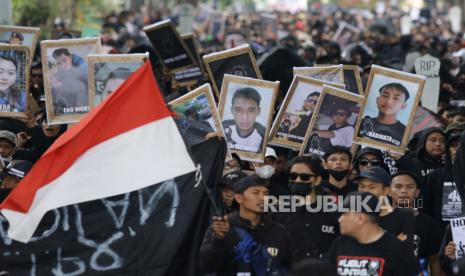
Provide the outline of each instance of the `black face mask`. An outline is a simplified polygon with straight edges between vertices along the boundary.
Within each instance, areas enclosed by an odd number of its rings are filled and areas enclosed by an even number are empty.
[[[289,183],[289,188],[292,195],[305,196],[309,195],[313,190],[313,185],[309,183],[290,182]]]
[[[349,173],[350,172],[349,170],[339,171],[334,170],[330,169],[329,171],[328,169],[328,173],[332,176],[338,181],[340,181],[346,177]]]

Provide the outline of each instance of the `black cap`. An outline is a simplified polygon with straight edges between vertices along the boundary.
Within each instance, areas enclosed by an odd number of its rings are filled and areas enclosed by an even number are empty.
[[[29,172],[32,167],[32,163],[28,161],[24,160],[17,160],[10,162],[3,170],[2,175],[5,176],[9,175],[11,176],[15,176],[20,178],[24,178],[25,175]]]
[[[247,188],[252,187],[259,186],[263,186],[267,187],[266,181],[258,176],[256,175],[252,175],[254,176],[249,176],[242,178],[235,183],[233,189],[234,193],[240,193],[246,190]]]
[[[232,189],[234,188],[234,184],[241,179],[248,176],[246,174],[240,171],[233,171],[224,175],[220,183],[225,186],[229,187]]]
[[[385,186],[389,186],[390,184],[390,177],[386,171],[380,167],[371,167],[363,172],[353,180],[369,179],[373,181],[381,183]]]
[[[379,217],[379,210],[377,209],[379,202],[377,197],[371,193],[367,192],[350,192],[344,199],[343,203],[343,207],[349,211],[347,212],[357,212],[362,213],[376,217]]]

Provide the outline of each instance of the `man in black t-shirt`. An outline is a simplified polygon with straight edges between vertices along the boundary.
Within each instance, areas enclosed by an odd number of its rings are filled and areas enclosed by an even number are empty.
[[[400,146],[406,129],[405,125],[398,121],[397,116],[398,112],[406,108],[407,104],[406,103],[409,98],[409,92],[401,83],[388,83],[381,87],[379,91],[379,95],[376,100],[378,111],[378,116],[374,118],[367,116],[362,120],[358,136],[361,137],[367,137],[371,139],[384,142],[396,146]]]
[[[338,237],[333,243],[326,257],[328,261],[336,265],[338,275],[376,275],[381,276],[396,275],[415,275],[419,270],[418,264],[412,252],[391,234],[383,230],[378,223],[378,214],[377,209],[379,202],[377,198],[372,194],[365,192],[352,192],[344,199],[344,207],[350,210],[342,215],[339,220],[340,228],[342,236]]]

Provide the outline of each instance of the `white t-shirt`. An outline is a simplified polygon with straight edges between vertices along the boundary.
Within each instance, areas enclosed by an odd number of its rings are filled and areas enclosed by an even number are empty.
[[[347,126],[336,130],[332,130],[336,136],[330,139],[332,145],[338,145],[343,146],[348,148],[352,146],[354,132],[354,128],[351,126]]]
[[[259,152],[260,150],[260,146],[262,142],[262,137],[255,128],[251,134],[245,137],[241,137],[239,134],[235,125],[231,125],[227,130],[224,131],[231,131],[230,140],[228,140],[228,145],[230,149],[237,150],[253,152]]]

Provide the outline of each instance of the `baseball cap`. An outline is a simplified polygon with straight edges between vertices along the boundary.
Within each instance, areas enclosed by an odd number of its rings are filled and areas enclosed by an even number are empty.
[[[16,148],[17,143],[17,139],[15,134],[12,132],[5,130],[1,130],[0,133],[0,139],[2,138],[7,140],[13,144]]]
[[[356,180],[367,179],[373,180],[372,181],[381,183],[385,186],[389,186],[390,184],[390,177],[386,171],[380,167],[371,167],[363,172],[358,176],[354,179]]]
[[[32,163],[28,161],[24,160],[15,160],[11,162],[3,169],[2,175],[5,176],[9,175],[10,176],[15,176],[20,178],[24,178],[25,175],[29,172],[32,167]]]
[[[225,186],[232,188],[233,188],[235,183],[239,180],[245,177],[247,177],[247,175],[241,171],[236,171],[229,172],[224,175],[220,183]]]
[[[275,157],[273,158],[277,159],[277,157],[276,153],[274,149],[270,147],[266,147],[265,158],[268,157]]]
[[[235,183],[233,187],[234,194],[235,193],[239,193],[244,191],[248,188],[258,186],[263,186],[267,187],[266,181],[258,176],[256,175],[252,175],[254,176],[249,176],[242,178]]]
[[[344,199],[343,203],[343,207],[349,211],[347,212],[358,212],[377,217],[379,217],[379,210],[377,209],[379,202],[378,198],[374,194],[367,192],[360,192],[352,192],[347,195]]]

